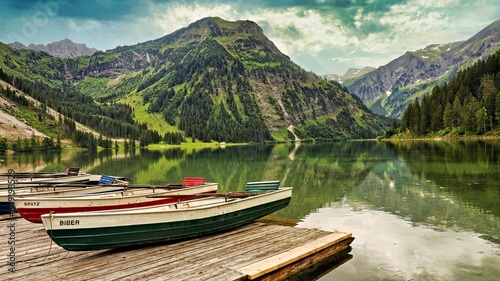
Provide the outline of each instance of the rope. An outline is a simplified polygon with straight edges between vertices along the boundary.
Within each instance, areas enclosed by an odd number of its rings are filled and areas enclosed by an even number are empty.
[[[22,261],[28,264],[30,268],[31,267],[43,265],[39,263],[47,259],[49,256],[52,249],[53,241],[51,237],[51,243],[50,241],[49,249],[45,257],[42,259],[38,261],[30,262],[25,261],[24,258],[21,257]],[[52,235],[53,226],[52,228],[52,226],[53,212],[51,212],[49,216],[50,226],[50,231]],[[66,251],[66,255],[60,259],[54,260],[44,263],[45,264],[54,262],[60,260],[64,259],[68,256],[70,251]],[[27,251],[24,255],[25,255],[29,252]]]

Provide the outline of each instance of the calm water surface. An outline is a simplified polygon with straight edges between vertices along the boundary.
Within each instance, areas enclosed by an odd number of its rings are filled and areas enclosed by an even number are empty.
[[[88,172],[127,176],[131,178],[133,184],[153,184],[180,183],[185,176],[201,176],[212,182],[218,182],[221,192],[243,190],[245,182],[280,179],[283,186],[294,186],[291,205],[273,215],[295,223],[297,227],[349,232],[355,237],[350,252],[342,256],[343,262],[329,266],[309,278],[325,281],[330,280],[499,280],[500,272],[500,142],[407,142],[391,143],[367,141],[338,143],[262,146],[244,146],[204,149],[171,148],[157,151],[138,150],[126,153],[119,151],[104,151],[99,153],[79,152],[0,156],[0,173],[12,168],[19,172],[64,170],[67,166],[77,166]]]

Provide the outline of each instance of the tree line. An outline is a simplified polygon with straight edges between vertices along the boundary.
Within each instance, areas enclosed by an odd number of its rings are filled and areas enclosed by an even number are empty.
[[[61,142],[61,138],[60,140],[59,135],[55,143],[53,138],[47,137],[40,141],[40,139],[33,136],[31,139],[25,138],[18,138],[15,140],[8,140],[4,138],[0,138],[0,153],[5,153],[8,149],[12,150],[16,152],[22,152],[45,151],[58,151],[62,149]]]
[[[15,90],[0,88],[0,92],[4,97],[18,105],[26,107],[31,111],[37,113],[40,123],[45,119],[55,119],[47,111],[48,106],[60,113],[57,128],[50,125],[53,129],[58,130],[67,137],[72,139],[78,146],[91,149],[101,146],[107,148],[112,146],[108,140],[99,141],[93,134],[83,132],[76,130],[76,122],[81,123],[108,137],[122,138],[138,140],[144,135],[150,135],[156,133],[148,129],[146,123],[138,123],[133,120],[133,111],[131,107],[127,105],[114,103],[111,105],[104,105],[96,104],[93,99],[80,93],[70,85],[63,84],[60,88],[55,88],[39,81],[33,81],[18,77],[9,75],[0,67],[0,79],[9,83],[24,93],[40,102],[39,107]],[[18,151],[20,145],[14,150]],[[38,149],[38,147],[33,146],[33,149]],[[7,146],[12,148],[12,144]]]
[[[104,104],[96,104],[94,100],[90,97],[82,94],[67,82],[63,82],[60,87],[52,87],[40,81],[34,81],[14,76],[9,75],[0,68],[0,78],[41,103],[47,107],[51,107],[58,112],[75,120],[76,121],[94,129],[103,134],[113,137],[127,137],[132,136],[136,139],[138,139],[142,131],[147,129],[147,125],[136,123],[133,119],[133,111],[131,107],[127,105],[114,103],[110,105]]]

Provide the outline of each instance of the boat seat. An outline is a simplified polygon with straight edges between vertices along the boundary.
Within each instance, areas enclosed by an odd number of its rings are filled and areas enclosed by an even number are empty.
[[[246,183],[245,188],[245,192],[264,192],[272,190],[277,190],[279,187],[280,181],[278,180],[274,180],[276,181],[268,181],[254,182],[250,182]]]
[[[70,167],[66,169],[66,171],[67,175],[71,176],[75,176],[78,175],[79,171],[80,168],[76,167]]]
[[[185,177],[183,183],[182,181],[182,186],[190,187],[195,186],[204,185],[205,183],[205,178],[193,177]]]
[[[103,174],[98,182],[99,185],[104,185],[113,184],[115,182],[115,178],[111,176],[104,175]]]

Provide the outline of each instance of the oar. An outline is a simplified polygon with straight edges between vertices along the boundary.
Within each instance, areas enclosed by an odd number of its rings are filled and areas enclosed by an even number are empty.
[[[95,184],[83,183],[77,184],[79,183],[75,183],[73,184],[63,184],[51,185],[53,184],[39,185],[32,186],[18,187],[21,188],[28,188],[34,190],[41,188],[39,189],[46,189],[50,188],[51,189],[56,190],[60,188],[82,188],[102,186],[106,186],[123,187],[127,188],[129,184],[113,184],[99,185]]]
[[[71,182],[65,181],[28,181],[26,182],[14,182],[14,186],[15,184],[24,185],[43,185],[41,184],[50,185],[56,185],[67,184],[71,184]],[[77,183],[79,182],[74,182]]]
[[[14,173],[16,174],[1,173],[0,176],[13,176],[16,178],[40,178],[55,177],[57,178],[67,176],[67,174],[65,173]]]
[[[174,189],[183,188],[185,187],[181,185],[183,184],[168,184],[166,185],[128,185],[128,189],[139,188],[147,188],[151,189],[158,188],[170,188]]]
[[[266,192],[232,192],[230,193],[201,193],[188,195],[186,194],[182,194],[172,195],[164,194],[150,195],[146,197],[151,198],[161,198],[174,197],[178,198],[189,197],[217,197],[236,198],[240,198],[254,196],[259,195],[264,193]]]

